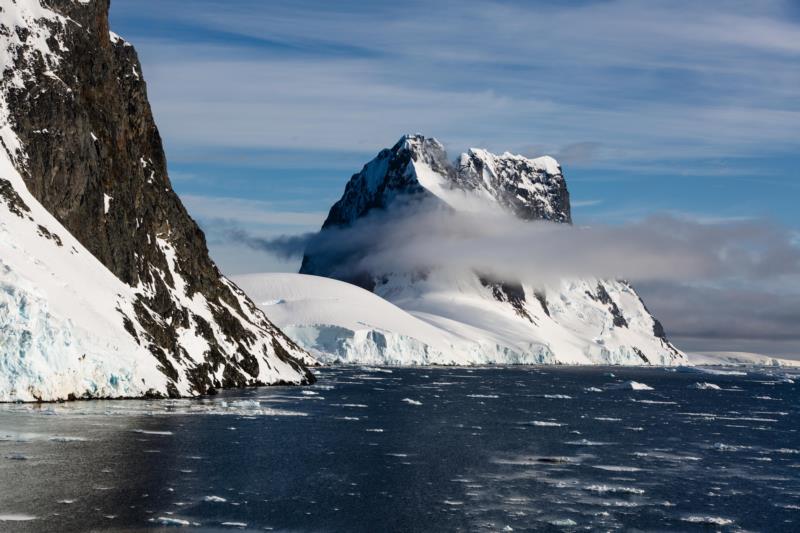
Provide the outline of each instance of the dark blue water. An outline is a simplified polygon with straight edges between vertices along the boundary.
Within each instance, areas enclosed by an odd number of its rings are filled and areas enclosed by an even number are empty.
[[[749,369],[745,375],[718,375],[688,369],[508,368],[322,369],[318,384],[309,388],[266,388],[223,394],[211,400],[92,402],[37,406],[0,405],[0,531],[133,531],[179,527],[208,531],[512,531],[549,530],[800,531],[800,394],[791,374]],[[629,380],[646,384],[654,390],[616,389],[613,385]],[[721,389],[697,387],[708,382]]]

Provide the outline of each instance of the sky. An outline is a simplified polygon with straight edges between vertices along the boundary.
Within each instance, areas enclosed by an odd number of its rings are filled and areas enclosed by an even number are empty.
[[[212,255],[226,274],[297,269],[298,260],[276,257],[227,239],[232,228],[264,238],[316,231],[351,175],[383,148],[393,145],[404,133],[422,133],[442,140],[452,157],[472,146],[532,156],[553,155],[561,163],[571,194],[576,224],[628,224],[664,214],[704,224],[755,220],[776,226],[800,243],[800,24],[800,3],[788,1],[652,2],[617,0],[583,1],[330,1],[112,0],[111,28],[137,47],[155,116],[164,140],[173,186],[206,232]],[[693,349],[761,350],[783,355],[799,352],[800,282],[772,279],[727,286],[692,283],[691,291],[655,281],[641,288],[650,308]],[[747,321],[761,307],[768,316]],[[733,339],[732,330],[749,332]]]

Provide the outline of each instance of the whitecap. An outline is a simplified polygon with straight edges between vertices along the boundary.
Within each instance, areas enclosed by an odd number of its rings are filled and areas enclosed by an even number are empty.
[[[604,484],[592,484],[584,487],[584,490],[600,493],[614,493],[635,494],[640,495],[645,493],[645,490],[633,487],[608,485]]]
[[[228,501],[225,498],[213,495],[209,495],[211,496],[205,496],[203,500],[206,502],[224,502]]]
[[[733,524],[733,520],[728,519],[720,517],[706,516],[693,515],[680,519],[686,522],[700,524],[705,524],[723,526]]]
[[[169,526],[187,526],[191,525],[190,521],[182,519],[161,516],[156,519],[150,519],[151,522],[158,522],[162,525]]]
[[[698,382],[690,387],[700,390],[721,390],[720,386],[713,383],[703,382]]]
[[[540,421],[536,420],[538,421],[532,421],[525,424],[527,425],[531,425],[541,427],[560,427],[565,426],[565,424],[556,422],[548,421]]]
[[[593,468],[607,471],[620,472],[637,472],[642,470],[641,468],[629,466],[607,465],[594,465]]]
[[[411,405],[417,406],[421,406],[422,404],[422,402],[408,398],[404,398],[400,401],[407,403]]]
[[[36,516],[24,514],[17,514],[12,513],[8,514],[0,514],[0,522],[8,521],[9,522],[13,522],[30,521],[38,519]]]

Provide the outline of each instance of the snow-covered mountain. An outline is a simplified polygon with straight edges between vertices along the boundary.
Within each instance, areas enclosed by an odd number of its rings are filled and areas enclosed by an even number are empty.
[[[398,330],[383,315],[390,308],[344,285],[323,284],[314,278],[269,276],[242,280],[260,302],[274,302],[263,307],[294,333],[300,343],[323,358],[353,361],[404,363],[564,363],[587,364],[684,364],[687,358],[668,341],[659,322],[650,314],[633,288],[623,280],[569,279],[532,285],[516,279],[499,279],[467,268],[457,273],[445,268],[406,272],[390,268],[383,271],[353,272],[353,255],[370,254],[369,250],[316,245],[304,258],[301,273],[336,278],[354,283],[393,304],[391,317],[405,311],[404,325],[426,323],[416,334],[411,327]],[[499,156],[474,148],[450,163],[442,145],[434,139],[407,134],[392,148],[383,150],[347,183],[343,197],[333,205],[320,233],[322,241],[328,233],[333,240],[342,236],[339,232],[378,212],[389,212],[394,205],[413,203],[426,209],[445,209],[482,216],[477,206],[491,205],[526,221],[540,220],[571,224],[569,197],[560,166],[550,157],[531,159],[507,153]],[[302,294],[301,302],[292,301],[281,294]],[[378,231],[385,226],[367,224],[363,231]],[[351,297],[362,303],[348,307]],[[325,311],[309,312],[315,305]],[[401,350],[393,342],[407,343]]]
[[[161,141],[148,104],[142,72],[133,46],[108,30],[108,0],[8,0],[0,5],[0,268],[0,401],[155,395],[182,396],[201,394],[217,388],[279,383],[306,383],[314,378],[304,365],[315,361],[268,320],[238,287],[222,276],[208,255],[204,235],[188,214],[170,185]]]

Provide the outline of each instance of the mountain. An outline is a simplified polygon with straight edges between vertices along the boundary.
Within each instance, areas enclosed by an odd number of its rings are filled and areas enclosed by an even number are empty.
[[[676,364],[686,362],[686,357],[669,342],[660,323],[651,315],[631,285],[621,280],[587,279],[565,279],[533,286],[516,279],[501,279],[469,268],[458,272],[437,268],[420,271],[387,268],[383,271],[357,270],[370,249],[324,245],[312,247],[303,260],[301,273],[338,279],[354,283],[393,304],[393,313],[403,311],[409,324],[412,317],[437,330],[434,342],[410,329],[396,332],[384,318],[377,302],[340,310],[326,304],[331,313],[309,319],[308,308],[323,304],[302,278],[282,278],[287,293],[303,293],[305,303],[297,314],[278,311],[281,306],[299,306],[291,302],[261,306],[280,317],[281,324],[295,333],[305,347],[323,358],[353,360],[374,351],[372,347],[350,348],[355,339],[392,333],[411,338],[425,348],[398,357],[402,362],[464,363]],[[525,221],[548,221],[555,224],[572,224],[568,190],[559,164],[549,156],[532,159],[508,153],[497,155],[474,148],[451,162],[439,141],[419,135],[405,135],[392,149],[385,149],[350,179],[340,200],[332,206],[317,242],[356,239],[345,231],[363,222],[362,233],[372,233],[376,241],[391,223],[375,223],[376,214],[415,217],[423,210],[442,209],[471,214],[477,204],[492,206]],[[260,301],[281,300],[281,288],[271,279],[259,283],[249,278],[247,284]],[[384,341],[384,360],[394,362],[399,359]],[[329,348],[336,330],[343,336],[336,351]],[[343,306],[353,291],[340,286]],[[393,211],[393,206],[415,205],[415,208]]]
[[[169,181],[164,150],[147,100],[146,87],[134,47],[108,29],[109,0],[10,0],[0,5],[0,224],[0,288],[1,330],[0,400],[54,400],[74,397],[163,396],[192,396],[227,387],[314,381],[306,366],[316,362],[268,320],[237,286],[222,276],[208,254],[204,235],[188,214]]]

